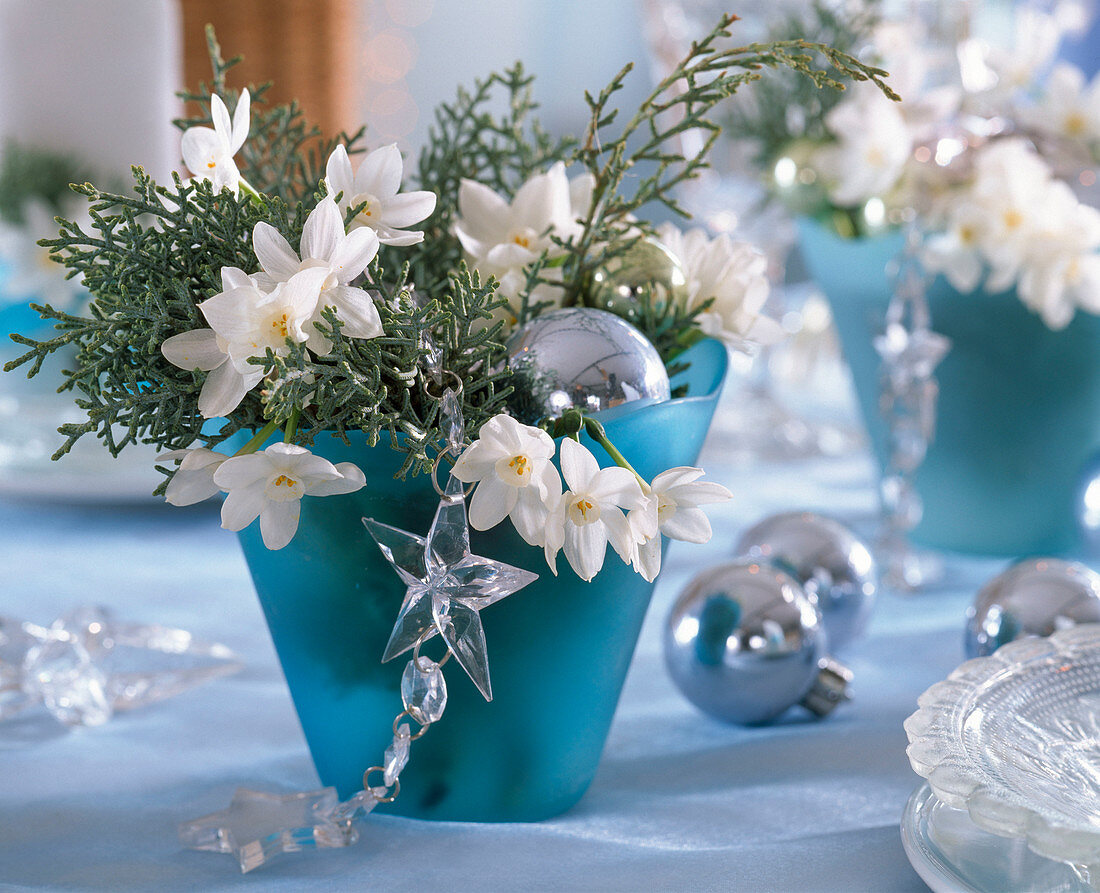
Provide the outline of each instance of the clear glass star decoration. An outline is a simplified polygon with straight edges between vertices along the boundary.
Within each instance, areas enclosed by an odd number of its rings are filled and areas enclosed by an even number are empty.
[[[193,849],[231,854],[238,859],[242,872],[248,872],[265,864],[278,855],[310,849],[345,847],[356,842],[358,835],[350,820],[342,813],[335,788],[327,787],[320,790],[282,795],[260,792],[238,787],[229,808],[179,825],[180,844]]]
[[[69,611],[47,627],[0,615],[0,721],[41,704],[63,724],[93,726],[107,722],[117,712],[138,708],[179,694],[201,684],[237,672],[242,666],[238,657],[222,644],[200,642],[187,631],[158,625],[120,622],[102,607],[82,606]]]
[[[892,322],[887,325],[884,333],[874,338],[874,347],[883,360],[885,373],[889,376],[892,389],[896,395],[910,390],[914,384],[929,379],[938,365],[950,350],[950,340],[927,328],[908,329],[902,323]]]
[[[383,657],[383,663],[398,656],[439,633],[450,652],[487,700],[492,699],[485,637],[479,611],[528,585],[538,578],[537,574],[470,553],[469,534],[462,483],[451,476],[426,539],[367,518],[363,522],[381,550],[408,588]]]

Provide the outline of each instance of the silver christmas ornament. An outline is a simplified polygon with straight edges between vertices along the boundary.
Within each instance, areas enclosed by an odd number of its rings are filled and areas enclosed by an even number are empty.
[[[737,554],[756,560],[770,562],[794,578],[821,613],[831,652],[836,652],[863,633],[873,605],[878,585],[876,564],[869,549],[852,531],[834,519],[808,512],[794,512],[775,515],[763,520],[744,533],[737,546]]]
[[[968,611],[965,635],[965,649],[968,657],[988,656],[1006,643],[1029,636],[1048,636],[1057,631],[1083,623],[1100,622],[1100,574],[1080,563],[1054,558],[1035,558],[1018,562],[983,586]]]
[[[588,412],[606,412],[628,404],[635,407],[667,401],[672,396],[667,371],[655,347],[634,326],[612,313],[592,308],[564,308],[543,313],[515,331],[507,341],[508,365],[514,390],[508,404],[520,420],[532,424],[546,417],[559,417],[565,410],[575,407]]]
[[[687,280],[680,261],[662,244],[651,237],[639,241],[623,254],[614,257],[596,270],[593,276],[592,304],[633,322],[637,320],[645,302],[658,306],[686,297]]]
[[[1089,555],[1100,555],[1100,455],[1096,455],[1087,462],[1079,478],[1077,493],[1075,500],[1075,517],[1081,543]]]
[[[825,656],[825,638],[819,613],[792,577],[767,563],[743,561],[716,566],[697,575],[679,596],[667,620],[664,636],[664,656],[671,676],[684,695],[701,710],[721,720],[743,724],[767,723],[798,702],[822,717],[848,696],[849,670]]]

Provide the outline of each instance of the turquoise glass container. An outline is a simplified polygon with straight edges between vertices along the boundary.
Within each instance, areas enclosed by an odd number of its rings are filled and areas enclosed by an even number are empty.
[[[453,661],[445,668],[449,697],[445,716],[413,745],[410,761],[401,776],[401,796],[382,810],[418,818],[494,822],[541,820],[565,811],[581,797],[594,775],[653,588],[609,551],[603,571],[589,584],[578,579],[560,555],[557,578],[548,571],[541,551],[524,543],[507,522],[484,534],[472,531],[472,551],[540,573],[538,581],[482,611],[494,697],[487,703]],[[314,450],[334,462],[353,461],[366,472],[368,486],[353,495],[302,500],[299,533],[284,550],[268,552],[255,523],[239,536],[319,777],[346,798],[361,787],[364,769],[379,764],[391,740],[393,719],[402,708],[398,684],[408,656],[383,665],[380,659],[406,590],[360,522],[364,516],[420,534],[426,533],[439,500],[426,475],[395,482],[402,455],[385,444],[371,448],[358,438],[349,447],[334,438],[318,438]],[[726,372],[727,353],[720,343],[706,340],[690,350],[691,367],[674,384],[689,382],[689,396],[615,417],[605,424],[609,437],[648,479],[668,467],[694,464],[706,435]],[[438,657],[437,639],[425,652]],[[603,462],[603,450],[587,444]]]
[[[1052,331],[1020,301],[1015,291],[959,293],[940,275],[927,291],[934,330],[952,339],[952,349],[936,372],[940,387],[935,440],[915,479],[924,503],[924,517],[912,535],[916,542],[944,549],[1009,556],[1070,551],[1076,548],[1075,495],[1083,467],[1100,446],[1100,318],[1079,311],[1067,329]],[[886,266],[902,252],[904,238],[898,233],[860,240],[843,239],[813,220],[800,222],[800,245],[808,268],[828,298],[846,358],[851,368],[860,406],[880,467],[887,459],[886,429],[878,410],[880,360],[871,338],[882,330],[891,288]]]

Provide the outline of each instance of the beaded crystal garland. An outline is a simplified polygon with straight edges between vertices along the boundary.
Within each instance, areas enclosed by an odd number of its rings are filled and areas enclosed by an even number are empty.
[[[192,848],[235,855],[243,873],[258,868],[276,856],[305,849],[344,847],[359,839],[352,821],[368,814],[381,803],[393,802],[401,790],[399,777],[408,762],[412,742],[422,737],[443,715],[447,702],[447,685],[441,668],[453,656],[487,700],[492,700],[486,643],[479,611],[538,580],[538,574],[471,554],[464,484],[452,475],[443,489],[436,484],[441,499],[426,538],[365,518],[363,523],[392,567],[408,588],[383,657],[384,663],[412,650],[400,682],[403,711],[394,718],[392,742],[380,763],[365,770],[362,790],[340,803],[333,787],[282,796],[239,788],[227,809],[180,825],[180,842]],[[460,456],[466,438],[458,390],[444,388],[441,399],[441,419],[447,447],[436,460],[436,470],[444,455]],[[419,653],[422,645],[438,634],[448,649],[439,663]],[[441,369],[432,360],[436,352],[429,351],[429,374],[438,387],[442,379]],[[415,733],[407,719],[418,726]]]
[[[937,579],[941,569],[933,557],[913,549],[907,538],[922,516],[922,504],[913,480],[934,437],[938,384],[933,372],[950,349],[950,340],[932,330],[926,291],[926,277],[920,262],[921,234],[916,224],[908,226],[904,253],[898,260],[894,291],[887,308],[884,330],[873,342],[882,360],[880,387],[880,411],[888,427],[888,462],[880,485],[883,525],[880,552],[885,584],[904,591],[915,590]]]

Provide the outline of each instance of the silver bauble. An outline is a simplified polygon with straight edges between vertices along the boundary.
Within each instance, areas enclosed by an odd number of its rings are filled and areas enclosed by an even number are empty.
[[[1091,458],[1086,464],[1079,478],[1074,510],[1081,543],[1088,555],[1100,555],[1100,454]]]
[[[1057,631],[1078,624],[1100,622],[1100,575],[1081,563],[1054,558],[1034,558],[1019,562],[992,579],[977,593],[974,603],[967,611],[965,649],[968,657],[988,656],[1006,643],[1029,636],[1048,636]]]
[[[612,258],[594,271],[591,297],[594,306],[606,310],[633,322],[638,320],[643,305],[647,302],[654,306],[666,305],[673,301],[686,299],[687,279],[680,261],[662,244],[651,237],[640,240],[625,252]]]
[[[681,593],[667,620],[664,636],[664,655],[669,672],[682,693],[701,710],[723,721],[745,724],[766,723],[799,701],[821,716],[846,697],[847,670],[831,662],[823,669],[825,642],[820,615],[791,577],[766,563],[736,562],[713,567],[696,576]]]
[[[669,400],[671,392],[667,371],[655,347],[633,326],[616,315],[594,308],[563,308],[541,314],[514,332],[507,341],[508,361],[514,393],[509,399],[509,406],[520,420],[532,424],[544,418],[556,418],[569,408],[576,407],[588,413],[614,410],[627,404],[637,407]]]
[[[793,512],[770,516],[746,531],[738,541],[737,554],[756,560],[769,562],[791,575],[821,612],[828,638],[829,649],[835,653],[863,633],[873,606],[878,584],[877,567],[869,549],[850,529],[834,519],[809,512]]]

